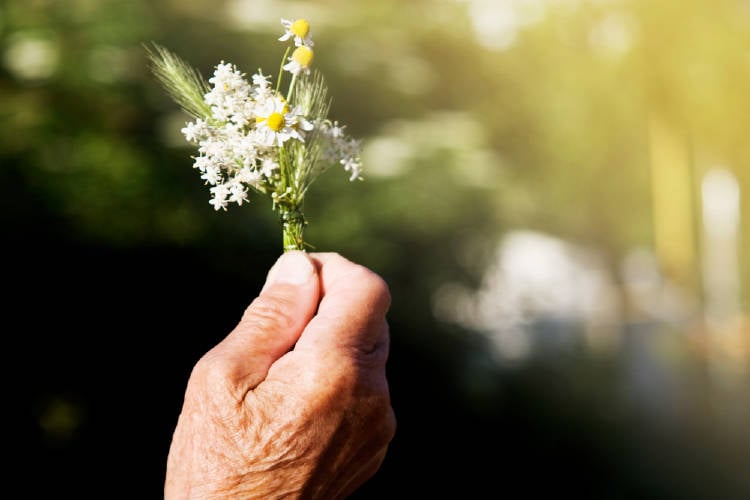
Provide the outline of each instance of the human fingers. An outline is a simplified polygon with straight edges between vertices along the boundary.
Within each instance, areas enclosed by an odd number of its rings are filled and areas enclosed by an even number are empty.
[[[297,344],[297,349],[313,348],[318,349],[344,349],[367,354],[377,350],[387,352],[388,342],[388,330],[386,320],[386,315],[391,303],[391,295],[387,284],[380,276],[363,266],[354,263],[338,254],[332,253],[315,253],[309,255],[317,267],[320,280],[320,302],[317,312],[301,336]]]
[[[285,252],[270,270],[265,284],[259,296],[249,305],[236,328],[221,342],[205,355],[197,367],[202,366],[210,376],[214,372],[217,382],[225,384],[238,400],[264,380],[271,365],[292,348],[315,311],[319,298],[319,281],[315,266],[304,252]]]

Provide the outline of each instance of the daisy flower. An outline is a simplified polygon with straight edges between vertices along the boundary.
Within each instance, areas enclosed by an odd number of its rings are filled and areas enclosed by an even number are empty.
[[[314,55],[313,50],[307,46],[301,45],[294,50],[291,57],[288,58],[289,62],[282,68],[296,76],[301,72],[308,74],[310,73],[310,68]]]
[[[293,38],[296,46],[300,46],[303,45],[311,47],[315,44],[314,43],[311,38],[310,25],[308,21],[304,19],[300,19],[292,20],[282,19],[281,24],[285,29],[285,33],[277,40],[281,41],[285,41]]]
[[[281,146],[291,138],[304,142],[304,138],[299,129],[308,130],[312,127],[306,120],[302,120],[296,107],[291,110],[285,99],[279,96],[273,96],[260,103],[256,111],[256,120],[255,137],[258,143],[264,146]]]

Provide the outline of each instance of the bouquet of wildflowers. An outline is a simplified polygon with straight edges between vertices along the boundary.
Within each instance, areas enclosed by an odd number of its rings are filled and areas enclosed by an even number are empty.
[[[209,203],[217,210],[225,210],[230,203],[241,205],[248,201],[249,190],[269,195],[282,223],[284,251],[304,249],[303,231],[306,223],[303,211],[303,201],[308,188],[319,175],[333,164],[341,164],[352,180],[361,179],[360,142],[347,136],[342,125],[327,118],[330,104],[324,79],[319,70],[311,70],[314,53],[309,22],[303,19],[281,20],[285,33],[278,39],[283,42],[293,41],[295,47],[287,46],[276,82],[260,70],[248,80],[234,65],[223,61],[215,67],[214,75],[206,82],[198,72],[165,48],[155,45],[149,52],[155,74],[175,101],[194,119],[181,130],[187,141],[198,146],[198,155],[194,157],[194,166],[210,189],[211,197]],[[288,77],[288,85],[282,93],[282,79]]]

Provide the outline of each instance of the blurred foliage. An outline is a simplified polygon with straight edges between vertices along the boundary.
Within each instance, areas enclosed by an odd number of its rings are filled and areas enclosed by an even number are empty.
[[[333,99],[331,115],[364,141],[365,182],[349,184],[344,172],[330,171],[318,180],[307,197],[308,239],[320,251],[336,251],[383,274],[393,289],[394,399],[408,409],[415,390],[421,403],[441,396],[440,383],[456,398],[445,404],[464,404],[488,420],[507,410],[510,401],[531,413],[506,413],[505,425],[519,425],[525,417],[544,419],[550,433],[566,422],[551,387],[566,391],[603,370],[601,385],[581,396],[580,411],[623,403],[587,400],[617,385],[616,364],[582,361],[580,377],[566,385],[557,365],[507,379],[493,363],[480,336],[434,320],[431,294],[449,280],[477,286],[501,234],[515,228],[532,228],[600,249],[614,271],[630,249],[654,246],[649,127],[656,119],[682,138],[690,156],[697,229],[699,178],[713,164],[731,168],[744,193],[750,193],[750,144],[743,121],[750,107],[750,4],[742,0],[413,0],[321,1],[223,0],[9,0],[0,5],[0,174],[5,231],[15,258],[34,274],[49,273],[64,281],[106,286],[100,274],[159,282],[136,303],[154,314],[183,310],[178,298],[212,295],[204,286],[237,294],[210,298],[212,334],[195,333],[176,363],[184,370],[170,376],[179,398],[181,378],[199,353],[224,333],[281,248],[281,229],[263,198],[252,197],[250,205],[216,214],[208,203],[208,191],[191,167],[191,150],[178,133],[186,120],[150,74],[143,44],[155,41],[180,55],[208,77],[219,60],[229,60],[249,74],[259,67],[275,76],[281,55],[278,18],[305,17],[312,22],[317,63],[327,79]],[[68,421],[79,413],[95,419],[87,404],[45,392],[34,404],[48,408],[43,424],[81,431]],[[39,303],[41,297],[65,297],[65,287],[40,291],[26,283],[16,300]],[[450,431],[433,422],[417,433],[420,447]],[[409,371],[410,355],[435,360],[437,373]],[[406,429],[414,432],[426,415],[406,409],[401,415]],[[750,204],[743,202],[740,234],[745,243],[750,230]],[[642,494],[637,477],[657,477],[628,468],[635,476],[622,491]],[[595,415],[583,419],[600,433],[615,432]],[[469,454],[475,451],[455,435],[447,441]],[[750,262],[750,245],[742,243],[740,263]],[[68,262],[89,278],[60,269]],[[571,437],[559,456],[576,452]],[[750,266],[742,265],[742,281],[750,284]],[[83,295],[108,310],[92,291]],[[129,258],[158,270],[151,275]],[[11,276],[28,283],[30,276],[19,271]],[[384,477],[400,477],[386,463]],[[172,406],[161,417],[169,428]],[[520,396],[519,386],[540,397]],[[394,453],[409,451],[395,442]],[[699,296],[699,278],[690,282]]]

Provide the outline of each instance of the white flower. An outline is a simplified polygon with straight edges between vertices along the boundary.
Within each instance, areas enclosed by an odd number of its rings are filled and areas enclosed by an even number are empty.
[[[220,166],[213,163],[206,166],[203,171],[203,175],[201,175],[201,179],[205,180],[207,184],[213,185],[217,185],[221,183],[223,179]]]
[[[345,137],[345,131],[344,133],[345,126],[339,125],[338,121],[334,121],[330,126],[330,136],[334,139],[339,139]]]
[[[205,121],[199,118],[195,122],[191,122],[187,123],[185,127],[181,131],[186,138],[187,142],[196,143],[200,140],[205,137],[209,134],[209,130]]]
[[[257,188],[261,187],[262,178],[262,174],[248,167],[243,167],[236,175],[234,179],[240,182],[251,186]]]
[[[251,94],[253,90],[249,83],[244,79],[244,75],[233,65],[222,61],[216,68],[213,76],[208,80],[214,86],[204,97],[206,103],[210,105],[213,117],[222,122],[231,121],[240,126],[244,126],[250,121],[252,109],[251,102]]]
[[[254,169],[260,153],[258,149],[260,145],[257,142],[252,134],[247,134],[242,137],[233,148],[234,154],[239,158],[243,168],[250,168]]]
[[[310,131],[314,129],[314,125],[306,119],[306,117],[300,112],[298,107],[294,108],[299,112],[296,116],[298,125],[302,130],[306,131]]]
[[[342,165],[345,171],[350,172],[350,181],[361,179],[362,165],[360,155],[361,145],[361,141],[353,139],[344,133],[345,126],[339,125],[337,121],[332,122],[325,120],[317,124],[322,134],[328,139],[325,148],[323,149],[321,159],[330,163],[338,163]]]
[[[253,89],[253,99],[257,100],[261,100],[266,98],[272,95],[273,91],[270,86],[269,75],[263,75],[260,69],[256,74],[252,75]]]
[[[304,19],[291,20],[283,19],[280,22],[285,29],[285,33],[277,40],[281,41],[285,41],[293,37],[296,46],[305,45],[311,47],[315,44],[314,43],[311,38],[310,26],[308,21]]]
[[[267,178],[273,177],[275,173],[279,171],[279,166],[277,162],[273,158],[269,157],[262,158],[260,173]]]
[[[302,124],[297,108],[290,109],[288,103],[280,96],[269,98],[262,102],[256,110],[256,122],[255,137],[259,144],[268,147],[276,145],[281,146],[289,139],[294,138],[304,142],[304,138],[299,131],[300,126],[304,127],[309,124],[306,120]]]
[[[225,210],[228,202],[226,198],[230,191],[226,184],[218,184],[210,189],[211,193],[213,197],[209,202],[214,208],[217,212],[220,208]]]
[[[205,172],[207,168],[213,164],[212,159],[206,156],[202,155],[194,158],[194,168],[198,169],[201,172]]]
[[[237,205],[242,205],[242,203],[247,201],[247,189],[240,180],[235,177],[226,183],[228,187],[229,197],[229,202],[233,202],[239,204]]]
[[[362,163],[360,157],[361,141],[345,137],[337,138],[335,148],[336,146],[340,158],[339,163],[344,166],[344,170],[351,173],[349,181],[363,178],[361,177]]]
[[[351,173],[349,180],[352,181],[362,178],[361,174],[362,166],[361,160],[357,157],[348,157],[340,160],[340,162],[343,166],[345,171],[347,171]]]
[[[299,74],[301,72],[308,74],[310,73],[310,68],[314,55],[313,50],[307,46],[302,45],[296,48],[292,54],[292,56],[288,58],[289,62],[283,66],[283,69],[295,75]]]

